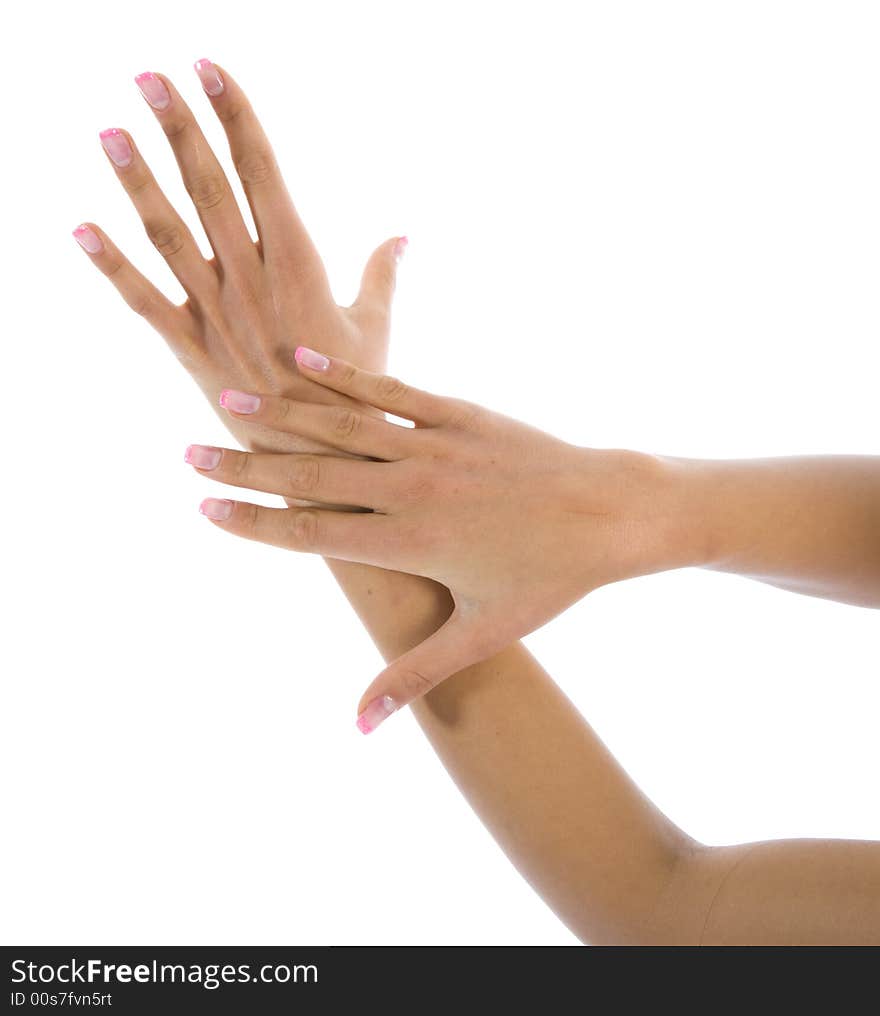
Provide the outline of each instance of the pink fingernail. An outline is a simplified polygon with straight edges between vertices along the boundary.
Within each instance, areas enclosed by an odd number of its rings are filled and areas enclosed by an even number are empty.
[[[221,449],[209,446],[191,445],[187,447],[185,454],[185,462],[201,469],[207,470],[211,470],[217,467],[220,462],[222,455]]]
[[[167,88],[162,80],[152,72],[145,72],[136,76],[134,80],[144,98],[153,109],[161,111],[170,106],[171,98]]]
[[[100,132],[99,137],[104,148],[110,158],[117,167],[124,168],[131,163],[133,156],[132,149],[125,135],[118,128],[112,128]]]
[[[85,224],[82,224],[72,231],[72,235],[83,249],[91,254],[95,254],[100,253],[104,249],[102,240],[95,231]]]
[[[194,69],[199,77],[204,90],[210,96],[215,97],[220,95],[224,92],[225,86],[222,77],[217,69],[209,59],[200,59],[194,63]]]
[[[235,502],[225,499],[207,498],[202,501],[199,509],[202,514],[208,518],[214,520],[226,520],[231,516]]]
[[[396,262],[400,263],[409,241],[407,236],[401,236],[396,242],[393,252]]]
[[[242,414],[251,414],[256,412],[260,408],[261,402],[261,397],[236,390],[224,389],[221,393],[219,399],[219,404],[223,407],[230,411]]]
[[[295,352],[295,358],[298,364],[314,371],[323,371],[327,370],[330,364],[330,360],[325,356],[307,347],[299,346]]]
[[[368,734],[375,730],[381,723],[396,711],[397,707],[393,699],[388,696],[382,696],[371,701],[359,716],[357,722],[358,729],[364,734]]]

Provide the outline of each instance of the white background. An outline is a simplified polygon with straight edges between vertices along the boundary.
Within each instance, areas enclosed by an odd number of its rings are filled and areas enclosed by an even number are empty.
[[[575,941],[511,867],[449,781],[408,714],[366,740],[353,727],[357,697],[382,664],[321,562],[227,537],[198,516],[198,500],[216,489],[181,462],[188,442],[225,443],[225,430],[156,334],[130,312],[69,236],[82,219],[96,220],[171,296],[182,296],[101,154],[98,130],[128,127],[185,217],[196,226],[163,134],[131,80],[140,70],[163,70],[181,87],[225,159],[222,135],[190,65],[203,55],[226,65],[245,86],[271,134],[296,201],[324,256],[340,303],[352,300],[365,256],[384,238],[406,232],[412,241],[400,271],[391,368],[415,384],[480,401],[576,442],[705,457],[877,452],[880,12],[872,2],[381,3],[152,3],[29,4],[8,15],[2,39],[4,240],[4,512],[3,940],[20,943],[569,943]],[[879,837],[877,613],[792,595],[733,577],[689,570],[604,588],[527,640],[642,787],[681,827],[709,844],[784,836]]]

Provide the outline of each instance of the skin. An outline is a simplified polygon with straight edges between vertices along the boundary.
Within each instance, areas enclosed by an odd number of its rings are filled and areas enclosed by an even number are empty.
[[[308,496],[319,501],[359,500],[371,513],[341,515],[313,509],[274,509],[226,499],[206,499],[202,510],[228,532],[277,546],[337,556],[430,577],[450,589],[456,607],[444,627],[385,671],[365,693],[368,715],[381,719],[431,689],[457,671],[488,656],[547,621],[593,589],[618,580],[681,566],[710,566],[752,575],[790,588],[871,606],[880,604],[880,458],[851,456],[724,463],[659,458],[632,452],[577,448],[512,419],[455,399],[442,398],[303,347],[296,352],[301,371],[318,385],[416,423],[409,429],[349,409],[312,406],[282,398],[227,391],[220,399],[234,415],[371,457],[369,461],[301,454],[260,455],[195,445],[187,452],[201,472],[225,483],[288,496]]]
[[[412,703],[412,711],[457,785],[516,866],[568,926],[585,941],[599,943],[880,943],[880,845],[853,841],[793,841],[708,848],[693,841],[653,806],[619,767],[581,716],[521,644],[517,642],[464,669]],[[114,169],[143,220],[148,233],[183,285],[189,299],[176,307],[133,267],[94,223],[76,231],[96,267],[108,276],[126,301],[161,333],[245,448],[256,453],[324,453],[326,446],[229,413],[218,405],[219,391],[229,388],[355,411],[380,421],[379,413],[304,376],[292,358],[299,341],[373,371],[383,370],[389,330],[397,237],[381,245],[368,261],[358,299],[348,308],[333,303],[320,260],[288,197],[266,139],[242,93],[225,68],[202,67],[211,103],[224,128],[258,228],[259,243],[251,241],[221,169],[188,109],[167,78],[154,74],[143,84],[153,92],[163,84],[170,101],[155,113],[171,144],[215,255],[206,262],[134,148],[131,162]],[[453,598],[445,586],[420,576],[329,558],[329,565],[387,661],[398,659],[438,630],[453,612]],[[744,541],[707,536],[705,546],[719,548],[716,565],[830,594],[847,580],[830,545],[815,576],[808,578],[809,537],[773,540],[772,524],[797,508],[780,497],[773,471],[744,464],[745,510],[765,511],[770,533],[753,522],[743,526]],[[823,539],[850,554],[862,534],[846,528],[868,514],[842,495],[831,499]],[[822,478],[798,474],[780,488],[798,499],[807,491],[830,493]],[[860,496],[871,481],[859,473],[845,488]],[[707,505],[705,492],[692,502],[710,520],[718,506]],[[733,504],[716,519],[719,526],[730,526],[737,514]],[[860,597],[873,587],[869,567],[861,573]],[[724,477],[726,494],[741,488],[733,471]]]
[[[228,500],[207,499],[202,509],[229,532],[285,548],[316,552],[431,578],[451,590],[455,608],[444,626],[378,677],[364,695],[362,716],[374,727],[391,703],[400,709],[458,671],[489,656],[548,621],[592,589],[612,581],[693,562],[687,515],[672,503],[677,496],[670,470],[657,459],[631,452],[582,449],[470,403],[430,395],[387,376],[365,372],[340,359],[299,350],[300,369],[312,381],[360,403],[415,421],[413,429],[392,424],[347,407],[333,409],[277,397],[227,392],[220,399],[235,417],[371,457],[367,462],[326,455],[251,454],[193,445],[186,455],[202,472],[221,482],[324,503],[358,502],[371,513],[343,514],[312,509],[274,509]]]

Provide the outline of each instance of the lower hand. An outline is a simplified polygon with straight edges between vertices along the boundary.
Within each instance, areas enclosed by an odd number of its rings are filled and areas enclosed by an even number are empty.
[[[201,510],[219,527],[237,535],[282,547],[421,575],[442,582],[452,593],[456,607],[443,628],[394,662],[372,683],[360,702],[358,726],[365,732],[457,671],[486,658],[545,623],[595,587],[629,577],[700,562],[678,502],[677,467],[668,461],[629,451],[582,449],[469,403],[427,394],[392,378],[363,371],[342,360],[302,348],[296,351],[300,371],[313,385],[348,398],[346,407],[321,406],[255,392],[224,391],[219,401],[236,421],[306,438],[374,461],[309,454],[254,454],[191,445],[187,460],[208,477],[233,485],[326,504],[349,503],[372,509],[371,514],[271,508],[225,499],[206,498]],[[414,428],[400,426],[357,410],[361,403],[415,422]]]

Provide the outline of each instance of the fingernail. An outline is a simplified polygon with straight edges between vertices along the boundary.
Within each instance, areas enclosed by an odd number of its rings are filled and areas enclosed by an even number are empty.
[[[301,346],[295,350],[295,358],[297,363],[309,369],[317,371],[326,371],[330,364],[330,360],[325,356],[307,347]]]
[[[83,249],[91,254],[95,254],[100,253],[103,249],[103,244],[98,234],[87,225],[83,224],[72,231],[72,235]]]
[[[394,247],[393,254],[395,259],[398,264],[401,260],[408,244],[408,237],[404,236],[398,238]]]
[[[208,518],[214,520],[226,520],[231,516],[234,504],[231,500],[212,498],[207,498],[202,501],[199,509],[202,514]]]
[[[397,710],[396,704],[390,696],[382,696],[371,701],[359,716],[357,722],[358,729],[364,734],[368,734],[375,730],[384,720]]]
[[[115,165],[121,168],[128,166],[132,161],[133,153],[130,145],[125,135],[118,128],[112,128],[100,132],[100,140],[105,150]]]
[[[209,59],[200,59],[194,63],[194,69],[199,77],[204,90],[210,96],[215,97],[221,95],[224,91],[225,86],[222,78],[219,72]]]
[[[221,459],[222,453],[220,449],[208,446],[195,445],[191,445],[187,447],[185,454],[185,462],[201,469],[207,470],[211,470],[217,467]]]
[[[165,109],[170,105],[171,97],[163,81],[153,72],[145,72],[136,76],[134,80],[144,98],[152,108],[160,111]]]
[[[235,390],[224,389],[221,393],[219,399],[219,404],[223,407],[230,411],[242,414],[251,414],[256,412],[260,408],[261,402],[261,397]]]

